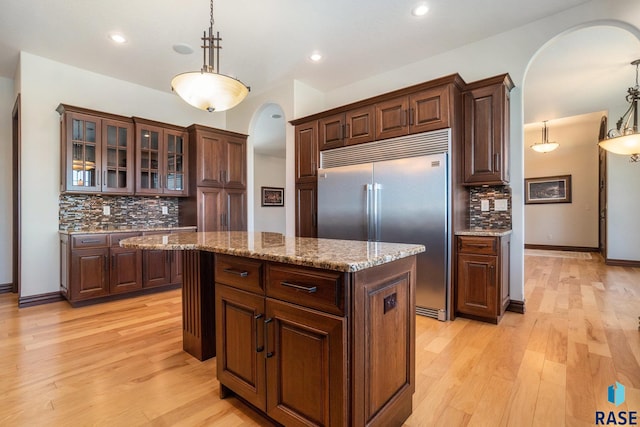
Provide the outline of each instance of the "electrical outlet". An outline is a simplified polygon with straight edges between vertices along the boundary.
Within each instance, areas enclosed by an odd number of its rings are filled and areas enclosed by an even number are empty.
[[[481,200],[481,210],[482,212],[486,212],[489,211],[489,200]]]
[[[162,213],[163,215],[167,215],[168,213],[168,207],[166,206],[162,206]]]
[[[111,214],[110,211],[110,206],[106,205],[104,205],[103,208],[103,215],[108,216]]]
[[[496,199],[494,203],[495,212],[496,211],[507,211],[508,207],[508,200],[506,199]]]

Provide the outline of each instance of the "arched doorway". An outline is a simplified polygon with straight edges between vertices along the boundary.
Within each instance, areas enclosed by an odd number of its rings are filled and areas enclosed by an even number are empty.
[[[285,168],[286,145],[286,124],[283,110],[278,104],[268,103],[259,108],[254,115],[250,132],[250,138],[253,160],[253,198],[248,202],[252,206],[253,220],[249,229],[257,232],[262,231],[285,233],[286,229],[285,203],[293,203],[284,199],[286,180]],[[251,223],[251,214],[248,221]]]
[[[531,60],[526,71],[523,86],[524,120],[524,178],[572,175],[572,203],[527,204],[524,210],[525,230],[524,247],[595,250],[604,244],[605,231],[612,229],[613,236],[620,233],[617,225],[611,229],[611,220],[607,226],[604,219],[611,214],[619,215],[630,212],[629,208],[620,209],[617,205],[624,203],[620,197],[621,178],[607,173],[606,182],[599,178],[599,173],[609,162],[629,163],[623,156],[607,155],[606,164],[599,155],[597,144],[602,115],[609,115],[610,127],[627,108],[624,97],[626,88],[633,83],[634,70],[629,64],[640,55],[640,41],[635,33],[614,24],[596,24],[565,32],[546,43]],[[548,121],[550,139],[561,144],[557,150],[543,154],[534,152],[529,146],[541,140],[542,123]],[[604,203],[598,199],[609,187],[612,191]],[[619,239],[609,240],[616,244]]]

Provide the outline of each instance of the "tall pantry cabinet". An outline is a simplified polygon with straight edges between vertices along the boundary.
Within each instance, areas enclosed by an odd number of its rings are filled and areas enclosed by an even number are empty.
[[[188,128],[190,176],[188,181],[190,186],[189,197],[180,201],[179,220],[181,225],[197,225],[197,230],[202,232],[211,231],[242,231],[247,229],[246,161],[246,135],[195,124]]]

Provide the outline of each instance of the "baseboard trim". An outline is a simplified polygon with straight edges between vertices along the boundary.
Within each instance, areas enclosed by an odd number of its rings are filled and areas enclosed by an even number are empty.
[[[52,293],[41,294],[28,296],[24,297],[20,297],[18,301],[18,307],[21,308],[28,307],[45,304],[62,301],[64,300],[63,296],[58,292],[50,292]]]
[[[13,285],[12,283],[9,283],[5,284],[0,284],[0,294],[3,293],[8,293],[13,292]]]
[[[507,311],[514,312],[522,314],[525,314],[526,309],[525,306],[525,301],[511,300],[509,304],[506,309]]]
[[[608,258],[604,260],[606,265],[615,266],[629,267],[633,267],[637,268],[640,267],[640,261],[639,261],[613,259]]]
[[[587,252],[599,252],[599,248],[595,247],[589,247],[567,246],[541,245],[535,244],[524,244],[525,249],[553,250],[562,251]]]

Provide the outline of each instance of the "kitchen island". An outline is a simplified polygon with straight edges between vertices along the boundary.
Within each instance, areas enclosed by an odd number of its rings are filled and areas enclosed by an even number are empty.
[[[120,241],[120,246],[143,249],[183,250],[184,271],[183,294],[183,345],[186,351],[201,359],[217,355],[216,368],[222,398],[233,393],[282,425],[381,426],[400,425],[411,413],[415,379],[415,255],[426,250],[422,245],[288,237],[275,233],[211,232],[137,237]]]

